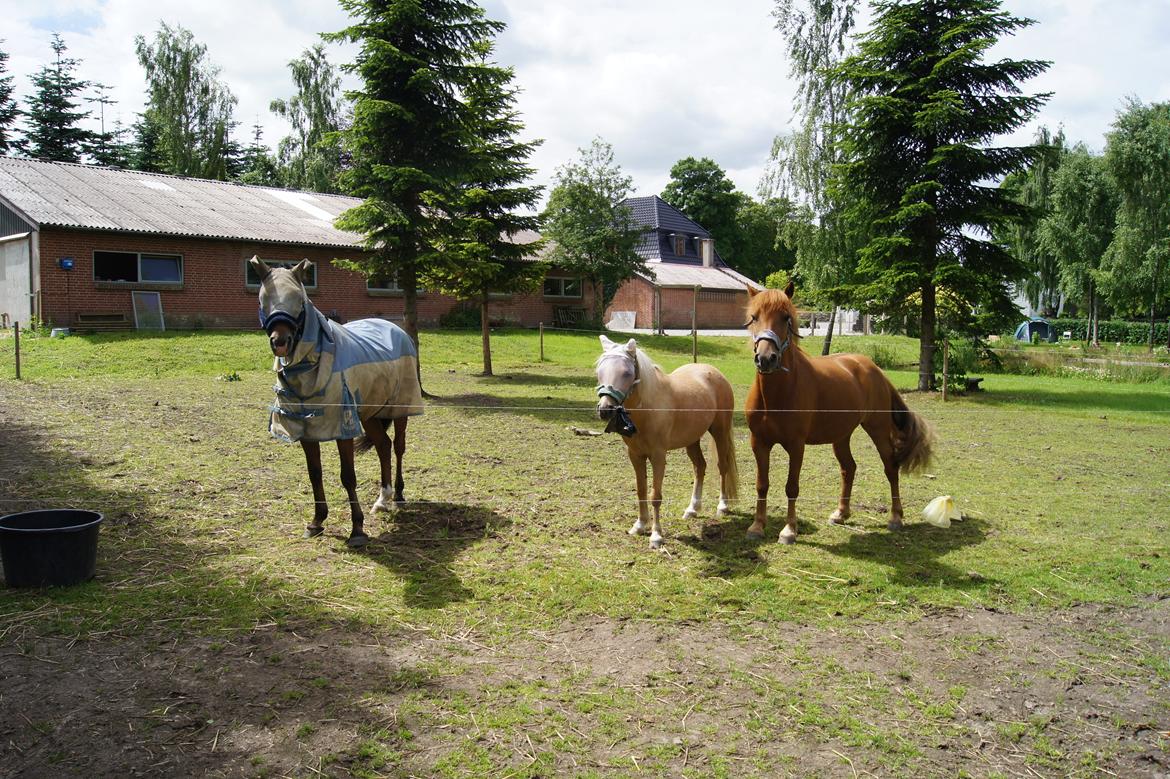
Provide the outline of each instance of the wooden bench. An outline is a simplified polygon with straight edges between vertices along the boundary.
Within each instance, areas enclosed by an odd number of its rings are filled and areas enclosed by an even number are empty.
[[[74,323],[74,329],[85,331],[112,331],[133,329],[134,324],[129,315],[123,312],[89,312],[85,313],[76,313]]]
[[[580,325],[585,319],[585,309],[580,307],[558,306],[553,309],[554,326],[561,327],[570,327]]]

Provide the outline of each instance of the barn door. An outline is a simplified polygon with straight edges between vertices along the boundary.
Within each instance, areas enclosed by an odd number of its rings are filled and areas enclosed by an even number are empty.
[[[8,323],[17,321],[27,325],[31,321],[32,309],[32,293],[30,253],[30,236],[0,242],[0,315],[7,314]]]

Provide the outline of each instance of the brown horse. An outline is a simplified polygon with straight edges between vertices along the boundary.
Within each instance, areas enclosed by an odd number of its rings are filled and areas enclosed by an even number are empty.
[[[732,431],[733,393],[730,383],[715,367],[704,364],[686,364],[667,375],[631,339],[625,344],[618,344],[601,334],[603,352],[596,364],[598,382],[598,413],[601,419],[611,420],[609,428],[621,433],[635,472],[640,516],[628,532],[636,536],[651,527],[650,548],[659,548],[663,542],[660,512],[667,451],[684,447],[694,466],[694,482],[691,502],[683,515],[684,519],[694,518],[701,509],[702,489],[706,466],[701,444],[703,433],[710,432],[716,444],[721,491],[716,516],[722,515],[737,494],[738,478]],[[651,463],[653,475],[653,498],[647,502],[646,461]],[[651,504],[653,508],[652,522],[649,510]]]
[[[794,543],[797,533],[796,503],[799,492],[799,476],[806,444],[831,444],[840,465],[842,487],[838,505],[829,521],[841,524],[850,514],[850,500],[856,465],[850,450],[850,437],[858,426],[865,430],[878,449],[891,490],[890,530],[902,527],[903,511],[899,493],[899,470],[909,473],[925,468],[931,457],[933,434],[928,422],[908,408],[880,369],[865,355],[840,354],[811,358],[797,346],[799,338],[796,306],[792,304],[793,283],[782,292],[773,289],[759,292],[749,288],[748,329],[752,335],[757,373],[746,402],[746,415],[757,466],[757,502],[754,522],[748,530],[748,537],[761,538],[764,532],[771,449],[779,443],[790,456],[786,492],[788,503],[786,525],[778,537],[784,543]]]

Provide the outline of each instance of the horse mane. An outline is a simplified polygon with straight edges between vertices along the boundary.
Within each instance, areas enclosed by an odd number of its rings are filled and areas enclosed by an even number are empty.
[[[799,311],[791,299],[780,290],[772,289],[767,289],[749,299],[747,310],[748,317],[787,312],[793,320],[792,338],[795,342],[801,340]],[[779,333],[781,338],[785,337],[783,333]]]

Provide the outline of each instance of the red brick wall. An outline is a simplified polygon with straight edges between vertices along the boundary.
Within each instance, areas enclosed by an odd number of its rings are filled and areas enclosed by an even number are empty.
[[[349,254],[345,250],[190,238],[90,232],[45,228],[40,233],[41,317],[53,326],[73,326],[77,313],[124,313],[133,322],[131,290],[159,290],[167,328],[258,328],[256,288],[245,287],[245,261],[255,254],[267,261],[297,261],[306,257],[317,264],[317,289],[309,294],[315,306],[326,314],[335,311],[347,320],[373,316],[401,319],[404,305],[403,297],[367,291],[364,277],[332,266],[331,259]],[[93,254],[95,250],[177,254],[183,257],[183,281],[181,285],[118,284],[96,283],[93,277]],[[531,295],[514,295],[490,303],[492,321],[505,321],[526,326],[552,322],[555,305],[592,306],[592,293],[587,290],[582,300],[546,299],[540,290]],[[441,316],[457,304],[455,299],[426,291],[418,299],[419,324],[436,325]],[[66,272],[57,266],[59,257],[74,257],[74,270]]]
[[[698,328],[714,329],[735,328],[744,325],[747,300],[747,292],[700,291],[696,314]],[[619,289],[606,315],[607,321],[612,311],[636,311],[636,328],[654,328],[654,288],[647,280],[637,278],[625,284]],[[663,288],[661,292],[662,327],[674,329],[691,328],[692,310],[695,304],[693,289]]]

